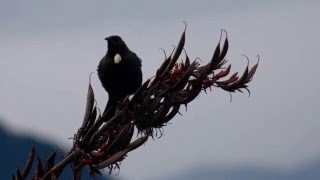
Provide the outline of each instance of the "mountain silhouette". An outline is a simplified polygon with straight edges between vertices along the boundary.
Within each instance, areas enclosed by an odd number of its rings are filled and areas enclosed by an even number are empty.
[[[296,168],[288,170],[283,170],[275,168],[256,166],[235,166],[229,167],[225,166],[223,167],[217,166],[213,167],[205,166],[189,169],[172,174],[167,175],[156,179],[177,180],[195,180],[193,179],[202,180],[320,180],[320,159],[318,159],[300,166]],[[20,135],[10,132],[2,123],[2,119],[0,118],[0,168],[0,179],[12,179],[12,174],[14,174],[18,166],[21,170],[23,168],[26,162],[32,146],[35,145],[37,153],[43,161],[47,156],[57,149],[57,146],[43,140],[40,140],[31,136]],[[71,168],[66,167],[59,179],[66,180],[71,179]],[[90,179],[88,171],[87,170],[83,172],[83,179]],[[109,177],[97,176],[96,180],[108,179],[112,179]],[[58,154],[56,157],[60,157]]]
[[[28,158],[28,155],[33,145],[35,145],[36,150],[36,154],[42,159],[40,160],[45,160],[51,153],[57,150],[57,146],[43,140],[39,140],[39,138],[35,138],[31,136],[25,135],[21,135],[14,133],[10,132],[2,123],[3,121],[0,117],[0,162],[1,160],[0,167],[0,179],[12,179],[12,175],[15,174],[17,167],[23,169],[26,162]],[[61,175],[59,179],[65,180],[72,179],[71,172],[71,167],[66,167]],[[82,173],[82,179],[90,179],[89,173],[87,169]],[[62,151],[59,149],[56,158],[57,159],[62,156]],[[96,178],[98,180],[106,179],[108,178],[97,175]],[[35,160],[33,166],[37,163]]]

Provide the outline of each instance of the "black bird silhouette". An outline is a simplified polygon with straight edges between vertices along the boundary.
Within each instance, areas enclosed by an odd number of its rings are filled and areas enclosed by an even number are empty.
[[[130,50],[122,39],[118,36],[110,36],[104,39],[108,41],[108,50],[106,54],[102,59],[99,64],[97,69],[99,78],[104,88],[108,93],[109,97],[105,112],[109,112],[107,116],[110,118],[114,115],[117,107],[118,102],[122,102],[126,96],[133,94],[142,84],[142,80],[141,61],[139,57],[135,53]]]

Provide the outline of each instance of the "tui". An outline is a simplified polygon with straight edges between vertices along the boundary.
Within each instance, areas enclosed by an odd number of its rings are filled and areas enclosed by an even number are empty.
[[[109,97],[105,112],[108,112],[108,119],[112,117],[115,113],[117,106],[118,102],[122,102],[126,96],[133,94],[142,84],[142,80],[141,61],[139,57],[135,53],[130,50],[122,39],[118,36],[110,36],[104,39],[108,41],[108,50],[106,54],[102,59],[99,64],[97,69],[99,78],[104,88],[108,93]]]

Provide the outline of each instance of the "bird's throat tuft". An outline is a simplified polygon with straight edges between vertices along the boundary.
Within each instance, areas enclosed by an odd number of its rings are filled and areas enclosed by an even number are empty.
[[[121,61],[121,56],[118,54],[117,53],[114,57],[114,62],[115,64],[119,64]]]

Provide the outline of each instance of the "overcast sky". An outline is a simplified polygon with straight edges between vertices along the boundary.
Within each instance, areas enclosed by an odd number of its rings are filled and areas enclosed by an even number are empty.
[[[247,55],[251,60],[251,66],[257,62],[256,54],[261,56],[260,64],[254,79],[250,84],[251,95],[235,93],[230,104],[229,94],[216,88],[209,95],[203,94],[188,106],[188,112],[182,111],[183,115],[173,119],[171,124],[165,128],[165,135],[155,142],[151,140],[144,146],[131,153],[122,164],[120,176],[125,179],[143,179],[159,177],[201,165],[212,166],[226,166],[238,164],[248,164],[286,169],[298,166],[306,162],[320,159],[320,122],[319,118],[320,96],[319,73],[320,57],[320,23],[319,1],[231,1],[194,1],[174,2],[167,0],[154,2],[145,0],[125,2],[88,1],[82,0],[74,1],[0,0],[0,116],[5,118],[5,123],[16,132],[27,132],[53,141],[61,146],[69,147],[73,144],[70,139],[80,126],[84,111],[89,74],[96,71],[97,65],[107,50],[106,36],[117,34],[122,36],[131,50],[135,51],[143,61],[144,80],[152,76],[164,58],[160,48],[170,51],[179,39],[184,27],[183,20],[188,22],[186,49],[191,58],[199,57],[208,62],[219,39],[221,29],[227,29],[230,46],[227,59],[232,65],[232,71],[243,71],[247,61],[242,55]],[[107,100],[107,95],[95,74],[92,81],[99,107],[103,108]]]

